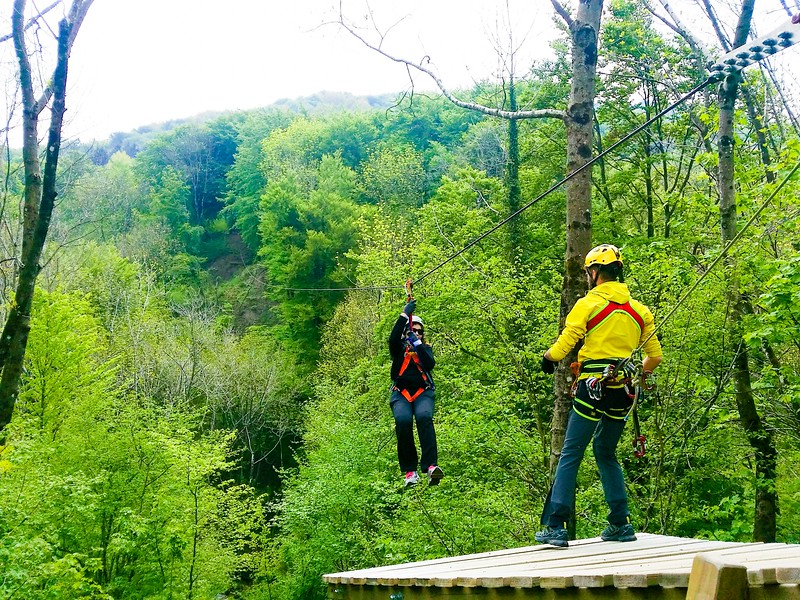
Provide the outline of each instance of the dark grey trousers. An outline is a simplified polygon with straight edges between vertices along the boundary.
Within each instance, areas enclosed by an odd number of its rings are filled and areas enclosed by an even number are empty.
[[[552,527],[564,527],[574,510],[575,492],[578,471],[587,446],[591,440],[606,500],[610,510],[608,517],[609,523],[620,526],[628,522],[629,515],[624,477],[616,455],[616,448],[624,428],[625,421],[602,416],[599,421],[593,421],[578,414],[572,409],[569,416],[564,443],[552,487],[544,508],[542,522]]]
[[[394,416],[399,465],[402,472],[416,471],[420,465],[422,470],[425,474],[429,466],[438,464],[438,454],[436,436],[433,422],[434,404],[434,391],[430,389],[424,392],[411,403],[398,391],[392,392],[390,405]],[[419,460],[414,435],[414,423],[415,419],[421,448],[421,463]]]

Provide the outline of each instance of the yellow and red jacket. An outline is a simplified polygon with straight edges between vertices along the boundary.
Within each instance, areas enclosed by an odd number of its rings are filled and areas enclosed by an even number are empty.
[[[616,281],[602,283],[589,291],[586,296],[578,300],[568,315],[563,330],[557,340],[549,350],[550,357],[555,361],[561,361],[581,339],[585,341],[578,354],[578,361],[582,363],[629,357],[645,339],[649,339],[643,348],[646,355],[652,357],[662,356],[662,349],[656,336],[652,335],[655,329],[654,318],[650,310],[643,304],[631,298],[627,285]]]

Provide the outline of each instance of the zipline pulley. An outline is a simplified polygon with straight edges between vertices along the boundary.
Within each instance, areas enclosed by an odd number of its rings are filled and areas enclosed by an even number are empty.
[[[410,302],[413,298],[412,290],[413,286],[413,282],[410,278],[406,280],[404,287],[407,294],[407,302]]]

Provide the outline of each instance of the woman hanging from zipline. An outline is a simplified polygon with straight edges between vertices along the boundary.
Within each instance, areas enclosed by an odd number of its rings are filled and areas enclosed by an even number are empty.
[[[616,456],[616,449],[633,402],[625,386],[636,374],[626,370],[631,354],[641,346],[645,354],[640,375],[648,376],[662,361],[662,350],[656,335],[653,315],[647,307],[632,298],[624,281],[622,256],[618,248],[608,243],[593,248],[584,259],[590,289],[586,296],[578,300],[568,315],[562,333],[542,358],[542,370],[549,375],[553,373],[557,362],[563,359],[582,338],[585,342],[578,353],[579,373],[562,448],[554,480],[543,510],[542,519],[543,530],[535,534],[535,541],[561,547],[568,547],[567,522],[574,511],[575,492],[578,470],[589,442],[593,439],[593,447],[606,502],[609,506],[608,525],[600,536],[605,541],[633,541],[637,538],[631,524],[623,473]]]
[[[392,364],[391,368],[392,388],[390,404],[394,416],[398,458],[406,487],[417,484],[420,480],[418,468],[427,474],[429,485],[437,485],[443,476],[443,470],[437,465],[438,459],[436,435],[433,423],[435,388],[431,373],[435,363],[432,348],[426,342],[422,318],[412,314],[417,304],[409,293],[408,301],[393,327],[388,341]],[[414,436],[414,419],[416,423],[421,449],[421,461],[418,457]]]

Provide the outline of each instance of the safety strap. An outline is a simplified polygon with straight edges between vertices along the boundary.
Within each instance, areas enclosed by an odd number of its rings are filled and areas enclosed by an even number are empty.
[[[601,323],[614,312],[622,312],[628,314],[637,324],[641,333],[644,328],[644,319],[631,306],[629,302],[621,304],[609,301],[599,312],[587,321],[586,335]]]
[[[410,402],[412,402],[418,398],[424,391],[430,387],[429,378],[422,366],[416,352],[410,351],[406,348],[404,359],[398,373],[398,378],[402,375],[411,363],[412,361],[420,373],[422,378],[426,385],[419,388],[413,395],[407,389],[400,389],[397,385],[393,388],[398,391]]]
[[[396,387],[395,389],[401,393],[405,397],[407,401],[411,403],[415,401],[427,388],[422,387],[417,390],[413,395],[408,390],[402,389]]]
[[[419,371],[424,382],[428,383],[428,377],[419,360],[417,353],[406,349],[403,362],[400,368],[398,373],[398,377],[403,375],[405,371],[408,367],[412,360]]]
[[[614,372],[619,371],[619,367],[628,359],[620,358],[610,358],[606,359],[595,359],[587,360],[581,363],[573,363],[573,373],[577,371],[575,385],[577,385],[577,381],[592,377],[599,377],[606,371],[607,367],[614,366]],[[615,376],[609,380],[603,378],[603,386],[611,388],[622,388],[630,379],[620,379]]]

